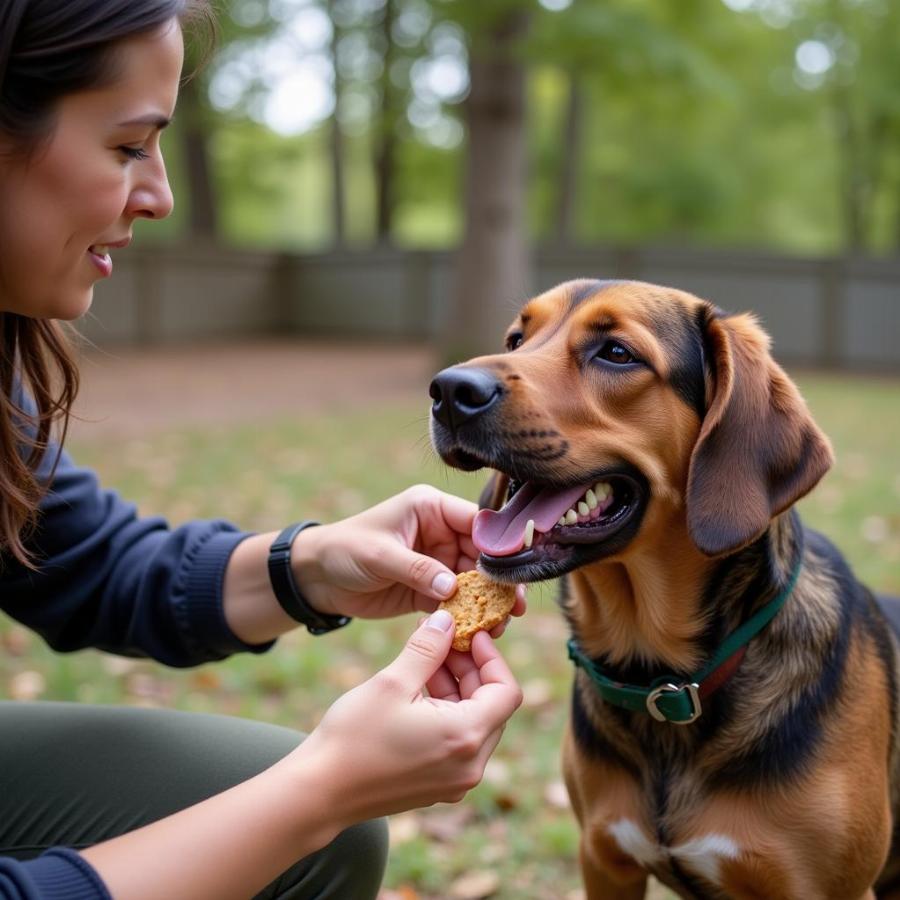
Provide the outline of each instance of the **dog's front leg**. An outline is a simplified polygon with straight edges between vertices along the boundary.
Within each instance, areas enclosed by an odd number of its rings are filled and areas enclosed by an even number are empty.
[[[637,786],[629,775],[617,767],[594,759],[588,760],[579,751],[568,728],[563,744],[563,773],[574,812],[581,828],[580,861],[587,900],[643,900],[646,891],[647,871],[635,856],[626,852],[632,832],[638,833],[640,798]]]
[[[625,865],[619,865],[614,869],[600,868],[594,847],[589,846],[587,835],[583,835],[580,851],[580,859],[585,893],[587,900],[642,900],[645,896],[648,876],[644,870],[635,865],[633,861],[623,857],[621,861]]]

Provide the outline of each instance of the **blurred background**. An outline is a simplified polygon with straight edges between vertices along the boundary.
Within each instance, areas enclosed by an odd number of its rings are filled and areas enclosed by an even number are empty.
[[[97,342],[165,342],[290,332],[430,341],[448,361],[493,348],[524,296],[577,276],[639,278],[684,287],[731,310],[754,309],[762,315],[785,362],[872,369],[900,367],[897,289],[900,267],[900,6],[885,0],[490,0],[235,0],[222,6],[217,53],[183,91],[174,127],[164,136],[177,210],[165,223],[145,223],[133,252],[120,255],[116,280],[102,286],[85,334]]]
[[[755,310],[837,452],[838,464],[800,508],[806,520],[836,541],[868,584],[900,596],[900,5],[888,0],[307,0],[237,0],[220,6],[220,41],[206,68],[184,88],[175,121],[164,138],[177,209],[165,223],[142,223],[134,247],[115,256],[115,277],[98,287],[93,311],[79,326],[85,338],[82,393],[69,449],[145,512],[169,518],[225,517],[248,529],[273,530],[297,518],[343,518],[419,480],[475,499],[484,477],[446,471],[427,445],[428,381],[445,363],[501,348],[504,329],[525,297],[570,277],[632,277],[686,288],[730,311]],[[525,703],[510,725],[481,785],[462,804],[399,815],[391,821],[392,855],[382,900],[578,899],[577,834],[560,780],[558,758],[571,677],[553,584],[530,588],[528,615],[503,637],[503,649],[525,690]],[[267,655],[181,672],[92,652],[58,657],[16,624],[0,623],[0,689],[6,696],[165,706],[250,716],[309,730],[332,700],[392,658],[414,623],[360,623],[322,639],[291,634]],[[654,884],[652,900],[671,897]]]

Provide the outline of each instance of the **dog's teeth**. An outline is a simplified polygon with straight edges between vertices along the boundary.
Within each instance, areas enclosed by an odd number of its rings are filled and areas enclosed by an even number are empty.
[[[594,485],[594,492],[599,501],[606,499],[611,494],[612,490],[609,484],[605,482],[599,482]]]
[[[563,526],[566,524],[566,520],[565,516],[559,518],[558,524],[559,526]]]
[[[598,498],[592,489],[587,489],[585,496],[585,500],[589,509],[592,510],[596,508],[599,504]]]
[[[565,520],[566,524],[572,525],[577,523],[578,516],[574,509],[569,509],[565,515]]]
[[[580,517],[585,517],[589,515],[590,509],[588,505],[584,502],[579,502],[577,506],[577,511]]]
[[[532,545],[535,525],[534,520],[529,519],[525,527],[524,536],[524,546],[529,549]]]

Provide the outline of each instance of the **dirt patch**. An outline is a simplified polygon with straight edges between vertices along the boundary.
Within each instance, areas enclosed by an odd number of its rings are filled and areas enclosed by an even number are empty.
[[[371,405],[400,403],[421,404],[424,411],[429,406],[428,387],[436,368],[435,355],[429,346],[286,340],[258,340],[240,343],[156,348],[122,348],[85,351],[81,367],[82,385],[71,430],[72,437],[87,439],[103,436],[130,437],[188,425],[248,424],[293,415],[365,408]]]

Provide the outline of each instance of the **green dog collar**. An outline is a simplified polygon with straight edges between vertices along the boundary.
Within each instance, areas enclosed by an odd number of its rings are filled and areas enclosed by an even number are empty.
[[[802,546],[789,582],[776,597],[760,609],[746,622],[729,635],[705,665],[685,682],[674,676],[664,676],[655,680],[649,688],[621,683],[604,675],[600,667],[581,650],[574,638],[568,641],[568,654],[573,663],[587,673],[604,701],[628,710],[647,713],[657,720],[683,725],[696,721],[702,713],[702,701],[725,683],[738,668],[746,651],[746,644],[768,624],[782,607],[795,588],[802,566]]]

